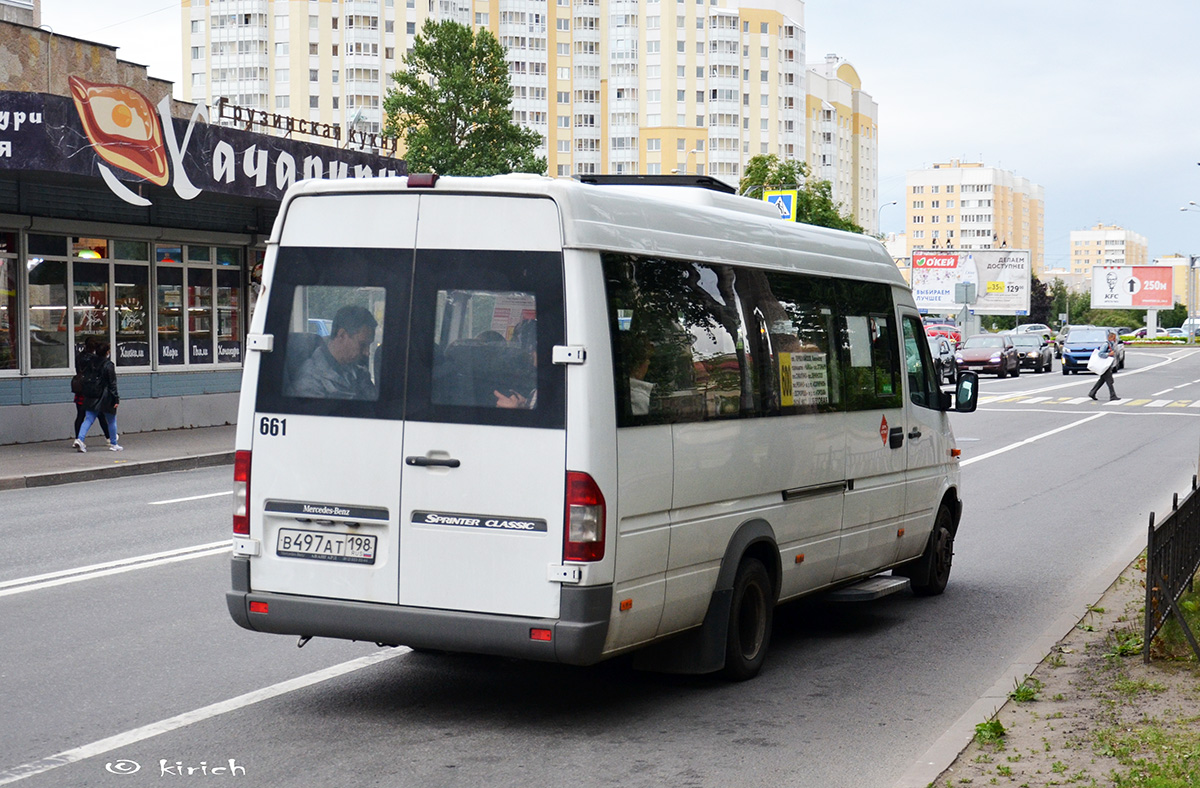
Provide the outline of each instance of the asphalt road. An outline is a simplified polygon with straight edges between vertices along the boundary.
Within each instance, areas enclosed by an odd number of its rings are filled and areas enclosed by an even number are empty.
[[[953,416],[963,458],[965,508],[950,585],[943,597],[922,600],[904,593],[867,605],[838,605],[817,599],[780,608],[768,663],[759,678],[747,683],[636,673],[621,660],[588,669],[378,648],[371,644],[314,640],[301,650],[293,639],[245,632],[229,621],[222,595],[228,586],[229,468],[220,468],[0,493],[0,622],[0,786],[140,786],[176,777],[257,786],[681,786],[892,786],[955,739],[947,731],[984,720],[979,699],[1004,681],[1067,616],[1077,617],[1144,541],[1149,511],[1166,512],[1173,493],[1187,491],[1200,453],[1200,364],[1197,351],[1129,351],[1127,370],[1115,378],[1122,403],[1079,401],[1095,379],[1047,374],[983,382],[979,412]]]

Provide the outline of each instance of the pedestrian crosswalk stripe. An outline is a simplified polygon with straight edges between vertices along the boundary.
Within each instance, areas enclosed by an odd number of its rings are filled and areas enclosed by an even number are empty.
[[[1030,404],[1043,402],[1048,400],[1052,398],[1043,396],[1044,397],[1034,397],[1024,400],[1025,404]]]
[[[1122,402],[1123,405],[1130,406],[1139,406],[1146,405],[1152,401],[1149,399],[1135,399],[1133,400],[1126,400]]]
[[[1172,400],[1156,400],[1150,403],[1145,407],[1164,407],[1169,404]]]
[[[1185,400],[1179,400],[1171,403],[1168,407],[1173,407],[1177,408],[1188,407],[1191,401]]]
[[[1071,398],[1066,400],[1061,404],[1081,404],[1090,401],[1090,397],[1083,396],[1079,397]]]

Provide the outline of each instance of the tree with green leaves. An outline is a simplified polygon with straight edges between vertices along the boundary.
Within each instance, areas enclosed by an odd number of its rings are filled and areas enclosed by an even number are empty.
[[[826,180],[810,180],[807,163],[792,160],[782,161],[774,154],[753,156],[748,162],[739,185],[738,194],[761,199],[762,192],[773,189],[797,189],[797,199],[794,207],[795,221],[859,233],[865,232],[849,215],[843,213],[832,197],[832,184]]]
[[[436,22],[429,18],[415,38],[413,50],[404,60],[403,69],[391,75],[397,87],[389,88],[384,101],[385,131],[401,139],[410,172],[431,171],[446,175],[478,176],[515,172],[546,173],[547,159],[534,155],[542,136],[513,122],[511,106],[513,94],[503,47],[487,29],[478,30],[452,21]]]

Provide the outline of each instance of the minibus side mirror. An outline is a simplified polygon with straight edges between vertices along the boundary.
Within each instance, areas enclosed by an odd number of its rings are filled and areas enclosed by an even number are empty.
[[[958,377],[954,400],[954,411],[966,413],[975,412],[978,399],[978,373],[963,370]]]

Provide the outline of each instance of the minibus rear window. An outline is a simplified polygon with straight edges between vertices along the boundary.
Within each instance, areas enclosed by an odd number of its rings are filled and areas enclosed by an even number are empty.
[[[269,299],[265,330],[275,338],[273,351],[264,355],[260,367],[257,408],[261,412],[275,412],[363,418],[403,418],[403,363],[407,332],[407,308],[412,266],[412,250],[344,249],[287,247],[279,249]]]

